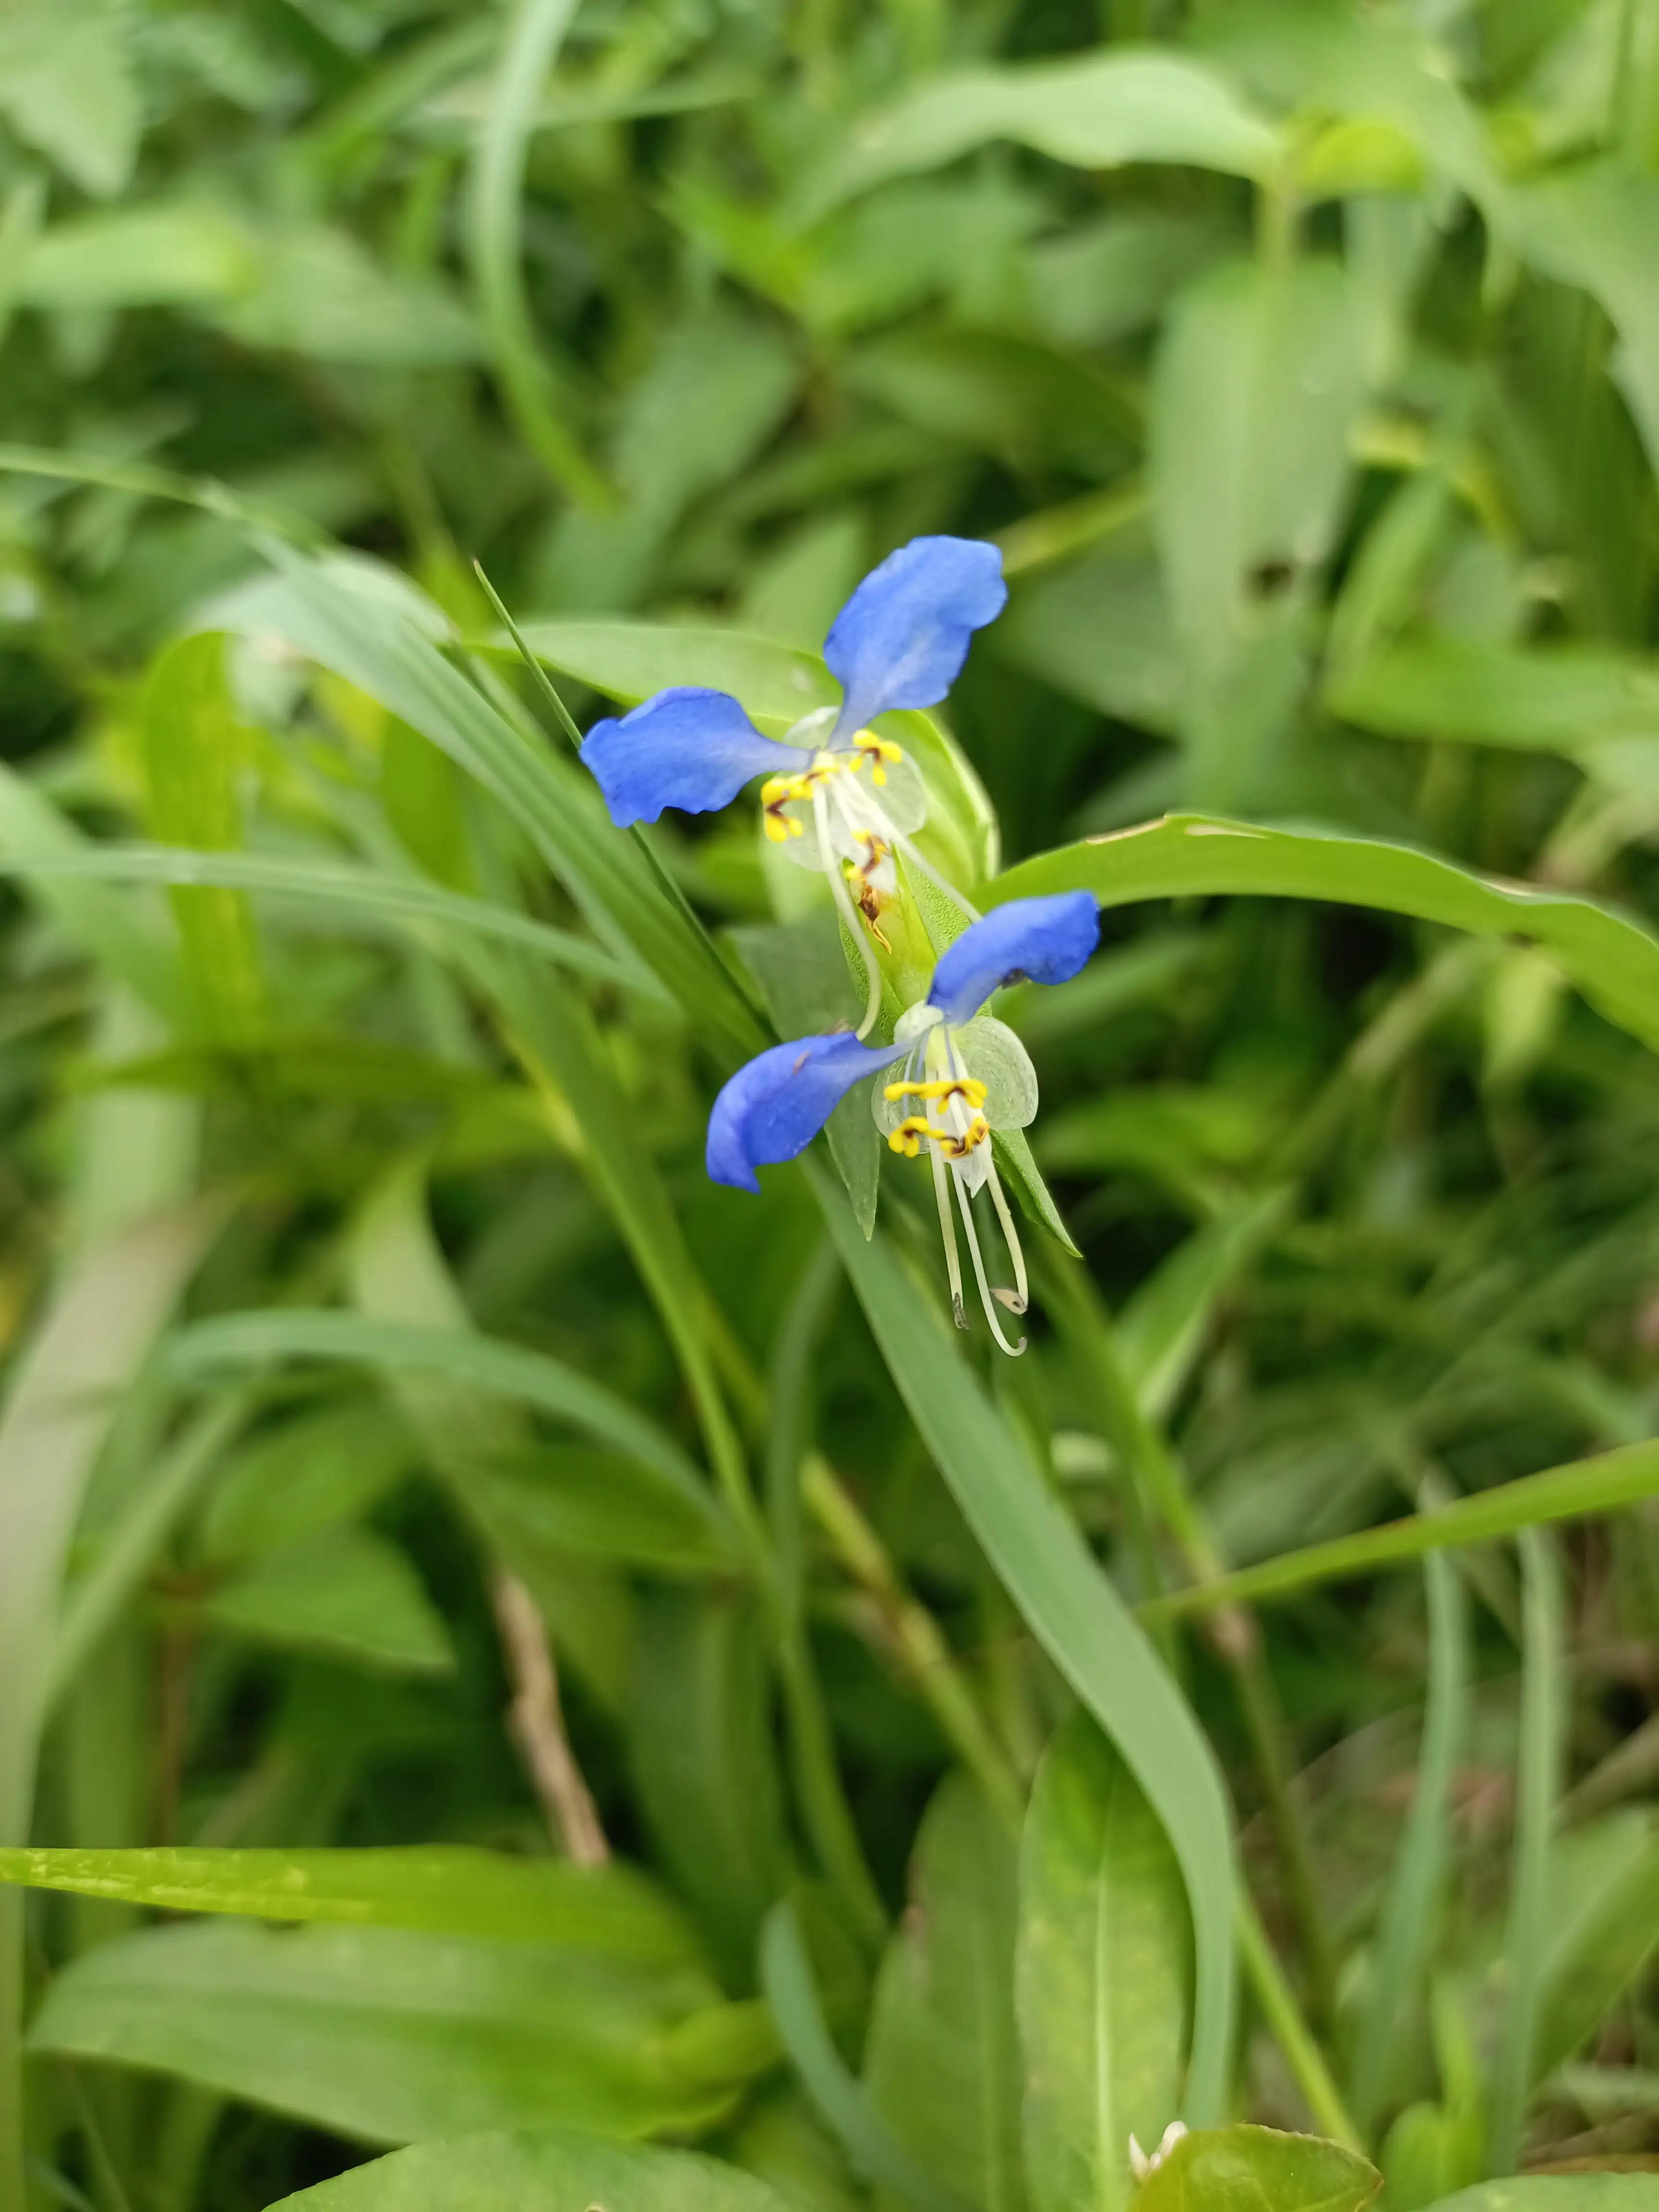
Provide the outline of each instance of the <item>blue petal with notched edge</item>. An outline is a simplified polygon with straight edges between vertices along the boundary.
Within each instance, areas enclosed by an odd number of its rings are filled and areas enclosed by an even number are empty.
[[[1093,896],[1085,890],[1010,901],[969,927],[944,952],[935,969],[928,1000],[951,1025],[969,1020],[995,989],[1023,980],[1056,985],[1078,974],[1097,945],[1100,920]]]
[[[707,1172],[714,1182],[758,1193],[757,1166],[793,1159],[821,1129],[841,1099],[854,1085],[894,1059],[893,1048],[866,1046],[848,1031],[792,1041],[763,1051],[731,1078],[717,1097],[709,1119],[706,1151]]]
[[[597,779],[612,818],[620,826],[655,821],[666,805],[692,812],[715,811],[727,804],[756,776],[796,772],[811,757],[805,750],[763,738],[735,699],[714,690],[686,686],[662,690],[623,717],[606,719],[592,726],[580,748],[580,757]]]
[[[929,707],[943,699],[963,665],[972,632],[993,621],[1007,601],[1000,550],[988,543],[945,536],[915,538],[888,557],[858,586],[829,630],[824,660],[843,687],[844,702],[830,742],[844,742],[884,710]]]

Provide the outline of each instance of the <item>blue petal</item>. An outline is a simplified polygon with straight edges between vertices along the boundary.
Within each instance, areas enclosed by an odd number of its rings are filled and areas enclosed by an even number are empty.
[[[609,718],[592,726],[580,748],[580,757],[597,779],[613,820],[620,826],[656,820],[665,805],[692,812],[711,811],[727,805],[747,782],[759,775],[794,772],[811,758],[801,748],[778,744],[757,732],[737,700],[714,690],[687,686],[664,690],[620,719]]]
[[[758,1193],[757,1166],[792,1160],[805,1147],[851,1086],[894,1059],[893,1048],[866,1046],[848,1031],[783,1042],[761,1054],[737,1073],[720,1091],[710,1115],[706,1151],[707,1172],[714,1182]]]
[[[1085,890],[1010,901],[973,924],[950,945],[935,968],[928,1000],[952,1025],[969,1020],[995,989],[1025,979],[1048,985],[1062,982],[1079,972],[1097,946],[1100,920],[1093,896]]]
[[[824,660],[843,687],[844,701],[834,738],[845,740],[885,710],[927,707],[942,700],[962,667],[972,632],[994,619],[1007,600],[999,549],[988,543],[944,536],[915,538],[887,558],[859,585],[831,627],[824,648]]]

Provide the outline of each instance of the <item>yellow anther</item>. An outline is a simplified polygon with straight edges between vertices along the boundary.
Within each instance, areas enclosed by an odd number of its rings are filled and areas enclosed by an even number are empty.
[[[906,1096],[913,1096],[927,1101],[945,1101],[960,1096],[971,1108],[981,1107],[988,1095],[987,1085],[976,1079],[948,1077],[920,1082],[901,1082],[884,1086],[884,1097],[890,1101],[896,1101]]]
[[[890,1133],[888,1142],[891,1152],[913,1158],[918,1157],[921,1139],[938,1138],[945,1133],[931,1125],[924,1115],[908,1117]]]
[[[854,747],[862,757],[870,761],[872,783],[878,787],[887,783],[886,766],[901,763],[904,757],[902,748],[890,740],[883,738],[872,731],[866,730],[858,732],[854,740]]]

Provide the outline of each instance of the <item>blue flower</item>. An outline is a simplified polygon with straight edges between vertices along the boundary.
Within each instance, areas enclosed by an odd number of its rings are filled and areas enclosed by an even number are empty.
[[[806,1146],[852,1087],[885,1067],[888,1079],[872,1106],[891,1151],[914,1158],[926,1151],[932,1168],[956,1320],[966,1326],[950,1190],[954,1188],[982,1305],[1000,1348],[1017,1353],[1002,1332],[997,1307],[1023,1314],[1029,1296],[1023,1253],[988,1142],[994,1129],[1024,1127],[1038,1103],[1035,1070],[1014,1032],[979,1011],[995,990],[1021,980],[1058,984],[1079,972],[1098,942],[1098,914],[1091,895],[1080,891],[1009,902],[965,929],[937,963],[927,997],[900,1018],[891,1047],[866,1044],[848,1031],[775,1045],[750,1061],[725,1085],[709,1116],[706,1159],[711,1178],[735,1188],[759,1191],[757,1167],[793,1159]],[[1015,1272],[1012,1289],[989,1285],[969,1200],[981,1188],[988,1190]]]
[[[580,749],[618,825],[656,821],[665,806],[696,813],[721,808],[758,776],[765,836],[805,865],[825,873],[866,964],[868,995],[861,1036],[873,1024],[879,1005],[880,975],[857,918],[881,944],[878,916],[896,894],[896,852],[917,859],[908,840],[926,818],[926,787],[899,746],[866,726],[885,712],[937,704],[961,669],[973,631],[994,620],[1006,601],[999,549],[981,541],[939,536],[915,538],[888,557],[859,585],[830,629],[823,658],[843,688],[842,705],[808,714],[781,741],[763,737],[735,699],[709,689],[678,686],[659,693],[628,714],[594,724]]]

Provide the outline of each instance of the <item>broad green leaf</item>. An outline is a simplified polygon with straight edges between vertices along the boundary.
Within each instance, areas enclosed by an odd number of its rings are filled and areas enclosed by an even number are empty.
[[[776,1740],[769,1722],[766,1626],[751,1599],[744,1595],[664,1588],[642,1595],[638,1615],[628,1727],[629,1759],[641,1807],[662,1863],[695,1911],[730,1987],[745,1985],[753,1977],[760,1927],[790,1875]]]
[[[414,1467],[416,1457],[407,1434],[389,1409],[372,1400],[306,1413],[263,1431],[237,1451],[216,1481],[202,1517],[198,1543],[202,1553],[215,1563],[250,1559],[308,1538],[364,1513]]]
[[[274,1551],[215,1590],[202,1604],[202,1615],[211,1626],[250,1641],[388,1673],[428,1674],[452,1672],[455,1658],[447,1630],[410,1562],[394,1545],[363,1529],[331,1529]]]
[[[1234,2008],[1233,1873],[1228,1803],[1208,1744],[1187,1705],[1021,1443],[959,1352],[932,1297],[920,1291],[883,1235],[866,1243],[836,1191],[815,1175],[814,1190],[878,1348],[921,1437],[986,1553],[1034,1635],[1125,1758],[1164,1827],[1182,1867],[1194,1929],[1196,1962],[1194,2039],[1184,2105],[1203,2120],[1219,2108]]]
[[[1382,2178],[1365,2159],[1333,2142],[1243,2124],[1188,2134],[1176,2143],[1133,2199],[1136,2212],[1258,2212],[1264,2204],[1275,2212],[1358,2212],[1378,2193]]]
[[[972,1784],[960,1775],[947,1778],[924,1816],[911,1868],[908,1908],[890,1945],[878,1979],[866,2048],[865,2080],[872,2104],[897,2140],[923,2169],[983,2212],[1018,2212],[1025,2199],[1018,2140],[1022,2070],[1013,2012],[1017,1859],[1006,1831]]]
[[[1055,1735],[1037,1775],[1021,1853],[1017,1997],[1025,2082],[1023,2118],[1027,2173],[1036,2212],[1070,2212],[1081,2204],[1120,2212],[1132,2194],[1128,2136],[1153,2145],[1179,2105],[1187,2027],[1191,1936],[1179,1867],[1155,1815],[1126,1767],[1087,1715],[1076,1715]]]
[[[142,125],[139,100],[125,55],[125,21],[118,9],[96,0],[26,0],[0,18],[0,109],[16,137],[47,156],[79,189],[106,198],[122,191],[131,174]]]
[[[1650,1812],[1632,1808],[1609,1814],[1594,1826],[1554,1839],[1549,1875],[1548,1941],[1543,1965],[1539,2035],[1533,2071],[1542,2077],[1575,2053],[1610,2015],[1620,1995],[1644,1974],[1659,1944],[1659,1834]]]
[[[1591,2171],[1552,2175],[1532,2174],[1486,2181],[1440,2199],[1431,2212],[1659,2212],[1659,2175],[1650,2172]]]
[[[102,309],[221,300],[233,295],[250,283],[258,264],[249,231],[222,208],[206,201],[131,206],[73,216],[42,232],[29,250],[17,283],[19,303],[46,308]]]
[[[675,2032],[715,2003],[717,1992],[696,1970],[632,1962],[592,1952],[359,1926],[278,1929],[225,1922],[149,1930],[90,1951],[56,1979],[31,2028],[31,2049],[164,2072],[367,2142],[392,2143],[458,2135],[477,2128],[580,2124],[598,2134],[624,2137],[704,2127],[720,2116],[752,2061],[721,2070],[677,2055]]]
[[[639,1874],[614,1863],[602,1869],[579,1869],[568,1861],[520,1859],[458,1845],[297,1850],[167,1848],[141,1850],[9,1850],[0,1851],[0,1881],[112,1899],[172,1912],[233,1914],[295,1923],[336,1923],[535,1943],[670,1967],[698,1966],[702,1956],[689,1929],[666,1899]]]
[[[1041,682],[1106,714],[1162,734],[1172,734],[1177,726],[1185,688],[1185,668],[1179,642],[1173,633],[1162,578],[1144,544],[1133,551],[1105,547],[1062,568],[1016,584],[1008,610],[991,634],[992,651]]]
[[[243,842],[236,790],[240,735],[226,675],[223,636],[211,630],[180,639],[164,651],[152,670],[143,700],[143,735],[149,823],[162,842],[210,852],[234,848]],[[259,1041],[265,1026],[258,950],[252,912],[244,892],[206,887],[170,890],[169,896],[182,941],[185,969],[209,1032],[229,1048],[247,1048]]]
[[[775,641],[705,626],[533,618],[520,626],[537,658],[629,707],[669,685],[691,684],[724,691],[737,698],[764,734],[781,738],[806,713],[839,701],[840,690],[819,655]],[[884,732],[904,746],[921,769],[930,788],[930,831],[946,834],[944,860],[968,881],[994,872],[997,863],[995,817],[977,774],[933,712],[901,711],[878,718]]]
[[[252,282],[217,309],[217,318],[231,338],[249,348],[289,353],[329,363],[385,368],[427,368],[469,362],[481,349],[480,334],[468,313],[438,283],[392,273],[380,265],[345,231],[318,225],[277,231],[259,242]]]
[[[500,1454],[475,1467],[467,1480],[482,1514],[509,1559],[532,1549],[677,1574],[740,1571],[742,1563],[728,1528],[707,1490],[696,1500],[632,1456],[580,1445],[534,1445]]]
[[[191,1324],[173,1338],[170,1358],[181,1378],[288,1359],[308,1359],[449,1377],[485,1395],[520,1401],[657,1469],[668,1483],[696,1498],[707,1492],[694,1467],[663,1431],[604,1386],[544,1353],[462,1331],[378,1321],[343,1311],[278,1309],[237,1314]]]
[[[1611,368],[1645,444],[1650,465],[1659,469],[1659,294],[1651,280],[1659,246],[1659,179],[1607,161],[1504,191],[1494,214],[1498,234],[1511,249],[1544,274],[1589,292],[1606,312],[1620,337]]]
[[[732,2165],[683,2150],[658,2150],[605,2143],[589,2134],[539,2130],[512,2135],[483,2135],[410,2147],[283,2199],[270,2212],[591,2212],[597,2203],[610,2212],[789,2212],[792,2201]]]
[[[1151,51],[1099,52],[1058,61],[969,70],[936,78],[896,103],[852,126],[843,146],[806,182],[802,212],[814,217],[890,179],[937,168],[997,139],[1009,139],[1072,166],[1100,170],[1133,162],[1190,164],[1240,176],[1261,176],[1273,166],[1280,148],[1278,133],[1239,99],[1223,76],[1202,62]]]
[[[1186,789],[1200,805],[1267,804],[1280,786],[1285,751],[1303,681],[1302,612],[1334,545],[1350,477],[1349,440],[1364,392],[1351,295],[1340,264],[1311,257],[1280,269],[1255,261],[1224,265],[1204,275],[1180,297],[1168,319],[1155,363],[1148,423],[1148,483],[1171,623],[1188,665],[1179,724],[1190,753]]]
[[[1592,901],[1528,884],[1485,877],[1410,847],[1329,832],[1272,829],[1194,815],[1175,815],[1133,830],[1091,840],[1022,863],[986,889],[987,902],[1066,889],[1088,888],[1108,907],[1152,898],[1243,893],[1313,899],[1397,912],[1481,934],[1520,936],[1547,946],[1585,998],[1607,1018],[1659,1048],[1659,942],[1638,922]]]
[[[1659,738],[1659,668],[1631,656],[1583,646],[1544,648],[1447,635],[1407,639],[1345,671],[1325,694],[1333,711],[1363,727],[1400,737],[1462,741],[1520,750],[1545,750],[1583,759],[1601,744],[1623,738]]]

